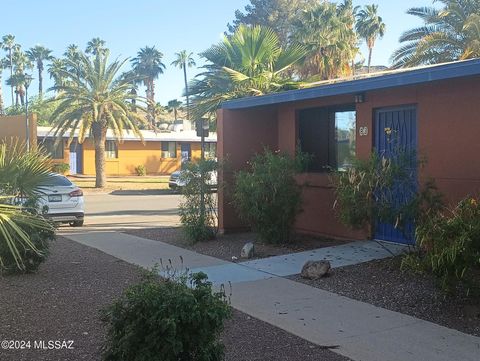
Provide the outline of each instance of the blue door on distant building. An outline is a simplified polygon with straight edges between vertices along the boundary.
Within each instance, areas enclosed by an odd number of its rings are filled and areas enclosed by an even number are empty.
[[[82,174],[83,172],[83,151],[82,144],[79,144],[75,139],[70,145],[70,174]]]
[[[417,131],[416,106],[407,106],[405,107],[378,109],[375,113],[375,149],[379,156],[383,158],[392,159],[401,154],[409,156],[409,164],[408,173],[411,177],[411,181],[394,184],[393,191],[387,195],[394,207],[398,208],[406,204],[411,201],[417,189],[417,164],[416,160],[417,140]],[[413,222],[407,220],[402,227],[396,227],[392,224],[381,223],[377,221],[375,228],[375,239],[383,240],[406,244],[415,244],[415,230]]]

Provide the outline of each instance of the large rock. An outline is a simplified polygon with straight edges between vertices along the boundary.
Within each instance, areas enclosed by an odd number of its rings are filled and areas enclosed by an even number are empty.
[[[241,258],[251,259],[254,255],[254,244],[251,242],[249,242],[244,245],[241,251]]]
[[[330,262],[328,261],[323,260],[319,261],[307,261],[302,268],[301,275],[302,278],[311,279],[318,279],[322,277],[328,273],[331,267]]]

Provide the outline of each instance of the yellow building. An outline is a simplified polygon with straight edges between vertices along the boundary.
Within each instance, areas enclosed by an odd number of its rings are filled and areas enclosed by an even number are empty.
[[[200,158],[201,152],[200,139],[193,130],[155,132],[148,130],[142,130],[143,142],[131,132],[125,132],[121,142],[116,141],[112,131],[107,131],[106,154],[106,174],[112,176],[136,175],[136,167],[141,165],[145,167],[147,174],[154,175],[166,175],[180,169],[182,161],[186,159],[192,160]],[[67,147],[69,134],[65,135],[61,143],[56,147],[55,140],[51,127],[37,127],[37,143],[47,149],[54,163],[67,163],[70,168],[69,174],[95,175],[95,151],[92,139],[86,139],[81,145],[77,141],[76,133],[72,143]],[[205,140],[205,149],[207,157],[214,157],[216,152],[216,133],[211,133]]]

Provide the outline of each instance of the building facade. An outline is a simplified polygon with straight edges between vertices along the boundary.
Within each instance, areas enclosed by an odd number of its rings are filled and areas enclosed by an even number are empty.
[[[348,157],[368,158],[373,151],[385,157],[397,146],[413,151],[427,162],[414,173],[420,184],[432,178],[449,203],[453,203],[469,195],[478,195],[480,188],[480,102],[480,59],[368,75],[356,79],[326,82],[314,87],[257,97],[240,99],[224,103],[218,114],[218,158],[229,160],[230,172],[221,174],[219,178],[232,182],[235,172],[248,167],[247,161],[265,147],[294,155],[298,147],[315,157],[307,173],[299,175],[298,181],[306,185],[303,189],[303,210],[296,220],[295,229],[300,232],[338,238],[363,239],[370,235],[365,231],[352,231],[339,222],[334,211],[334,190],[331,183],[330,169],[341,170],[348,165]],[[224,233],[244,228],[226,192],[219,189],[219,224]],[[379,228],[373,237],[396,242],[413,243],[412,237],[400,236],[391,224]]]

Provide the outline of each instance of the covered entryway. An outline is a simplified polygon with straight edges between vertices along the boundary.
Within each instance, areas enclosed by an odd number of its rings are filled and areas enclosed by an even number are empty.
[[[403,107],[377,109],[375,112],[375,135],[374,143],[376,152],[382,157],[389,159],[393,159],[403,153],[411,156],[411,168],[409,173],[412,178],[412,182],[400,182],[394,185],[392,193],[387,195],[394,207],[398,208],[408,203],[412,198],[416,190],[416,180],[417,176],[416,163],[417,137],[417,131],[416,106],[407,106]],[[393,224],[389,224],[377,222],[375,230],[375,239],[383,240],[407,244],[415,244],[414,231],[415,233],[413,221],[406,221],[403,227],[396,228]]]

